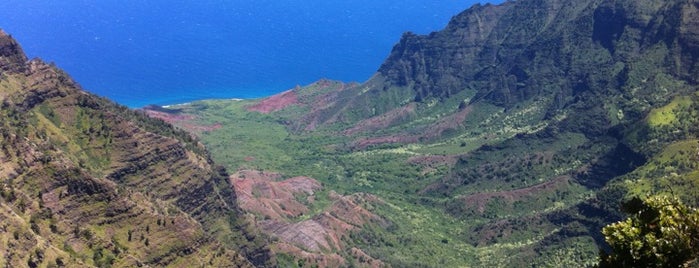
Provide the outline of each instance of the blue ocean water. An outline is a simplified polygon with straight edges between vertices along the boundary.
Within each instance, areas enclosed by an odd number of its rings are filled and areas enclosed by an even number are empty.
[[[403,33],[407,31],[423,34],[442,29],[451,17],[478,2],[474,0],[378,0],[330,1],[306,0],[211,0],[207,1],[159,0],[70,0],[66,1],[44,0],[4,0],[0,9],[0,27],[17,39],[29,57],[40,57],[66,70],[87,90],[131,107],[139,107],[149,104],[165,105],[207,98],[255,98],[269,95],[323,78],[363,82],[374,73]]]

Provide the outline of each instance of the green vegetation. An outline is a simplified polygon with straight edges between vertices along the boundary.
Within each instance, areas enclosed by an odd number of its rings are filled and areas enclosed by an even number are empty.
[[[5,32],[0,32],[0,124],[0,227],[1,267],[73,267],[198,266],[206,262],[213,266],[252,266],[247,256],[255,256],[256,265],[272,265],[266,251],[261,245],[263,237],[250,235],[235,204],[225,172],[214,168],[203,145],[186,132],[162,121],[84,92],[63,72],[38,60],[27,62],[18,45]],[[8,67],[5,59],[20,59]]]
[[[23,55],[10,55],[0,77],[0,169],[1,225],[0,242],[16,252],[0,262],[4,266],[38,266],[83,264],[96,266],[189,265],[230,266],[247,264],[237,250],[259,266],[273,266],[268,250],[274,250],[280,266],[378,266],[383,262],[398,267],[463,267],[585,266],[593,264],[599,248],[604,246],[599,229],[622,218],[617,202],[635,196],[670,194],[679,199],[652,198],[627,204],[630,219],[603,229],[613,253],[602,257],[602,263],[684,264],[696,257],[696,211],[680,204],[699,205],[699,102],[696,60],[695,7],[686,1],[621,1],[610,4],[604,1],[509,1],[500,6],[478,6],[453,18],[445,30],[425,36],[406,34],[374,77],[364,84],[346,84],[325,80],[264,100],[209,100],[167,109],[132,111],[80,91],[62,71],[37,63],[27,68]],[[275,211],[240,214],[230,182],[243,182],[251,191],[237,196],[246,206],[268,194],[270,198],[257,205]],[[294,190],[292,200],[281,199],[269,180]],[[240,180],[226,172],[260,177],[258,181]],[[309,176],[321,183],[309,179],[295,185],[287,178]],[[11,45],[1,53],[18,50],[11,40],[0,40]],[[177,128],[145,114],[173,121]]]
[[[647,120],[648,124],[652,127],[657,127],[681,123],[686,123],[686,120],[679,120],[680,115],[676,114],[679,112],[687,109],[692,103],[692,99],[688,97],[676,97],[673,101],[666,105],[660,108],[652,110],[649,114]]]
[[[605,239],[612,249],[611,253],[601,253],[599,267],[681,267],[690,264],[696,265],[699,254],[699,213],[697,209],[685,206],[679,199],[662,196],[652,196],[642,200],[638,198],[631,199],[624,204],[624,211],[631,216],[626,220],[609,225],[602,230]]]
[[[663,42],[638,48],[634,42],[645,34],[630,28],[613,43],[610,36],[595,36],[595,44],[581,37],[564,35],[569,45],[560,47],[558,27],[542,30],[531,47],[561,48],[546,55],[536,51],[501,50],[499,57],[512,59],[501,68],[473,54],[474,62],[445,63],[438,53],[429,54],[430,49],[452,41],[449,35],[463,36],[453,27],[428,37],[407,37],[380,75],[361,85],[345,85],[327,80],[293,90],[296,103],[265,113],[247,109],[274,99],[237,101],[211,100],[180,106],[173,113],[192,117],[174,123],[195,133],[210,150],[212,158],[230,170],[254,169],[282,173],[281,179],[307,175],[320,181],[325,188],[308,212],[293,221],[312,220],[332,204],[324,197],[330,190],[346,195],[361,192],[378,196],[384,203],[371,206],[370,211],[391,223],[387,225],[369,223],[342,239],[348,248],[357,247],[370,256],[397,266],[581,266],[593,264],[601,243],[599,228],[620,218],[616,204],[621,198],[652,193],[674,192],[687,203],[696,204],[699,175],[697,160],[699,124],[699,99],[694,87],[673,72],[679,67],[667,67],[671,46]],[[415,77],[393,77],[403,69],[422,68],[421,63],[433,66],[464,65],[456,69],[431,70],[441,74],[458,72],[458,77],[469,77],[466,82],[451,80],[449,75],[420,74]],[[299,264],[300,259],[282,253],[279,262]],[[636,9],[659,13],[658,8],[639,3]],[[568,16],[585,8],[573,3],[569,10]],[[526,27],[540,27],[545,24],[533,19]],[[409,51],[413,58],[407,62],[399,51]],[[345,253],[339,253],[348,260],[357,260]],[[202,126],[221,126],[202,130]]]
[[[295,112],[303,108],[295,107],[268,114],[246,111],[247,107],[260,101],[235,101],[213,100],[196,102],[190,105],[177,107],[180,113],[195,116],[193,120],[180,122],[180,127],[221,124],[221,128],[196,132],[209,149],[214,160],[230,170],[255,169],[282,173],[284,177],[309,176],[319,180],[329,189],[344,194],[363,192],[379,196],[386,204],[372,206],[371,211],[388,220],[392,226],[366,225],[343,240],[347,245],[361,248],[371,256],[393,264],[411,266],[514,265],[526,263],[535,246],[546,241],[546,237],[559,231],[554,225],[518,222],[515,229],[486,231],[481,229],[492,221],[517,219],[533,214],[564,210],[589,197],[590,191],[577,182],[561,177],[612,145],[592,143],[583,135],[575,133],[563,133],[551,140],[539,140],[533,136],[506,141],[517,133],[527,133],[509,125],[529,122],[527,114],[537,110],[527,106],[513,116],[505,116],[483,105],[483,109],[474,109],[468,120],[487,120],[487,123],[469,123],[471,132],[458,131],[459,135],[446,135],[431,142],[382,144],[359,150],[352,145],[359,139],[366,139],[365,134],[337,135],[335,124],[312,132],[290,130],[288,120],[303,114]],[[418,117],[389,126],[394,131],[405,131],[440,122],[445,116],[434,116],[433,110],[425,106]],[[595,247],[587,240],[570,241],[571,253],[562,248],[551,256],[574,257],[585,251],[586,260],[594,259]],[[481,192],[501,193],[504,198],[484,199],[485,210],[481,211],[476,207],[464,206],[464,197]],[[327,207],[321,191],[310,212],[295,220],[309,219]],[[443,106],[431,106],[443,113],[459,111],[456,104],[448,111]],[[490,133],[487,142],[498,146],[474,145],[483,140],[483,133]],[[564,262],[553,257],[541,259],[541,263]],[[493,256],[520,255],[520,258],[504,259]],[[280,263],[289,262],[288,255],[281,255]],[[475,141],[461,147],[464,140]],[[462,178],[480,178],[472,182]],[[547,151],[531,150],[545,147]],[[511,118],[503,123],[501,117]],[[299,90],[313,90],[313,86]],[[377,130],[379,135],[388,130]]]

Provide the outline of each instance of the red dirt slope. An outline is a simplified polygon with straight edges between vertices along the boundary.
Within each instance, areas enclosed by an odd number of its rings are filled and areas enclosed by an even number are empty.
[[[388,127],[395,122],[403,120],[408,117],[414,114],[417,107],[416,103],[411,103],[405,106],[400,107],[386,113],[367,119],[361,121],[356,124],[351,128],[344,131],[343,130],[343,134],[348,135],[354,135],[354,134],[366,131],[374,131],[382,129]]]
[[[384,263],[371,257],[360,249],[347,247],[342,240],[348,237],[350,232],[358,230],[365,224],[370,223],[388,226],[388,222],[366,209],[364,204],[381,204],[381,200],[375,196],[361,193],[345,196],[332,192],[328,194],[331,204],[315,215],[310,215],[309,205],[315,202],[317,192],[323,189],[318,181],[308,177],[298,177],[282,180],[280,174],[250,170],[241,170],[231,176],[231,181],[235,189],[239,204],[242,209],[257,216],[257,225],[276,241],[271,247],[275,252],[289,254],[309,265],[315,264],[321,267],[330,267],[347,266],[347,261],[338,252],[343,252],[365,267],[385,267]]]
[[[149,106],[141,109],[143,111],[150,117],[160,119],[166,122],[182,128],[192,133],[198,134],[202,132],[211,131],[218,129],[222,127],[222,125],[218,123],[211,125],[203,125],[194,123],[196,118],[192,115],[186,115],[180,114],[176,112],[169,112],[159,107],[155,107]]]
[[[292,90],[287,90],[287,91],[274,95],[261,101],[256,104],[247,107],[247,111],[255,111],[266,114],[280,110],[294,104],[299,104],[296,92]]]

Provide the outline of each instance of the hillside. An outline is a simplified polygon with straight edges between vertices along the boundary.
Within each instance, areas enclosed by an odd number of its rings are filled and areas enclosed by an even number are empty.
[[[162,118],[200,137],[216,161],[233,171],[278,174],[250,182],[267,190],[251,191],[247,196],[265,204],[268,190],[281,187],[273,183],[293,184],[299,176],[321,183],[310,192],[292,192],[276,203],[293,204],[285,217],[282,208],[265,211],[249,207],[242,208],[255,217],[259,226],[287,226],[334,213],[335,195],[372,197],[352,211],[369,211],[372,219],[332,233],[341,238],[339,246],[315,248],[263,227],[272,238],[272,248],[281,264],[303,266],[328,264],[326,256],[339,255],[343,266],[375,266],[381,263],[396,266],[454,267],[459,266],[542,266],[575,267],[594,263],[600,248],[605,249],[600,227],[622,218],[617,204],[626,197],[669,192],[697,206],[697,170],[697,86],[699,74],[699,1],[523,0],[494,5],[476,5],[453,18],[444,30],[426,35],[404,34],[375,75],[360,85],[324,80],[265,99],[237,101],[213,100],[154,110],[145,109],[152,116]]]
[[[59,69],[38,59],[28,60],[17,42],[0,29],[0,267],[105,267],[166,266],[189,267],[209,266],[232,267],[273,266],[273,261],[262,240],[241,214],[225,168],[214,166],[202,144],[187,134],[159,120],[154,119],[83,91],[69,76]]]

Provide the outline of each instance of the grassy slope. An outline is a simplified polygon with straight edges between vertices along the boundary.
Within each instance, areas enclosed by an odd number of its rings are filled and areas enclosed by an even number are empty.
[[[530,170],[530,174],[521,174],[516,179],[504,181],[491,179],[461,187],[448,194],[426,190],[429,186],[443,182],[453,175],[454,163],[436,163],[432,166],[408,161],[412,157],[450,157],[456,159],[474,154],[473,161],[459,162],[457,166],[471,166],[479,168],[491,161],[512,162],[506,155],[514,155],[527,161],[544,161],[543,157],[527,152],[532,148],[546,147],[562,154],[588,141],[584,136],[576,134],[563,134],[555,140],[536,143],[516,141],[501,153],[491,155],[473,151],[485,144],[499,144],[521,133],[526,134],[534,129],[528,125],[530,118],[538,118],[536,104],[506,115],[495,108],[486,105],[478,106],[465,122],[469,132],[460,131],[422,143],[379,145],[359,150],[350,149],[352,143],[368,134],[339,135],[331,128],[308,132],[292,132],[288,130],[284,118],[303,108],[295,107],[271,114],[248,112],[245,107],[257,101],[237,101],[211,100],[178,107],[183,113],[195,115],[193,122],[203,125],[221,124],[222,128],[198,133],[216,161],[225,165],[230,170],[251,168],[279,172],[288,177],[299,176],[310,176],[319,180],[331,189],[341,193],[367,192],[380,196],[388,205],[375,207],[373,211],[395,223],[389,230],[369,226],[349,239],[348,243],[366,250],[371,255],[399,265],[446,266],[504,264],[511,260],[497,257],[513,254],[539,241],[557,228],[552,227],[537,233],[521,233],[498,242],[475,246],[478,242],[472,236],[473,229],[481,223],[565,208],[587,197],[590,191],[574,182],[567,183],[557,191],[535,197],[527,197],[516,204],[490,204],[485,213],[471,211],[471,216],[452,216],[448,211],[455,200],[470,193],[514,190],[547,182],[568,171],[572,159],[545,160],[548,164]],[[450,105],[424,105],[418,118],[380,131],[386,133],[395,133],[433,124],[457,110],[458,101]],[[587,240],[579,251],[585,252],[589,258],[596,251]]]
[[[690,92],[697,91],[684,58],[695,59],[693,49],[673,40],[682,34],[669,35],[676,23],[668,19],[689,6],[682,1],[654,2],[623,1],[612,7],[598,1],[560,3],[556,1],[510,2],[500,11],[487,6],[455,17],[454,24],[441,32],[422,37],[407,34],[382,68],[385,72],[365,84],[333,92],[319,83],[296,91],[302,104],[264,115],[245,111],[245,106],[256,102],[207,101],[180,108],[205,124],[222,124],[224,129],[198,133],[211,148],[212,156],[232,169],[249,167],[281,172],[287,176],[309,175],[340,193],[367,192],[383,197],[389,205],[374,210],[396,224],[388,229],[366,226],[348,242],[396,265],[424,266],[459,265],[500,265],[504,266],[584,264],[594,261],[600,240],[599,227],[617,218],[615,203],[624,195],[670,190],[666,185],[690,185],[671,191],[693,199],[693,172],[691,144],[696,137],[696,102]],[[493,33],[482,33],[498,47],[482,47],[485,51],[496,50],[499,61],[492,62],[491,54],[476,49],[476,59],[446,56],[462,52],[472,43],[458,44],[468,32],[469,16],[478,12],[506,12],[508,17],[498,22]],[[398,114],[395,120],[384,126],[381,116]],[[369,126],[358,131],[347,131],[357,126]],[[619,32],[605,31],[613,24]],[[545,17],[533,11],[550,12]]]
[[[596,243],[590,236],[599,230],[589,230],[553,243],[558,234],[576,230],[576,225],[557,226],[545,216],[571,210],[591,199],[599,185],[588,185],[583,176],[605,161],[599,156],[611,153],[617,144],[614,140],[592,139],[575,132],[549,133],[540,129],[565,119],[565,113],[531,127],[534,118],[540,118],[537,103],[505,113],[481,103],[456,131],[425,142],[377,145],[362,149],[351,147],[355,140],[390,133],[409,133],[411,129],[433,125],[450,113],[456,112],[458,103],[436,107],[428,105],[418,106],[420,116],[375,132],[362,132],[352,135],[338,135],[337,128],[331,125],[312,132],[289,131],[288,122],[307,110],[302,106],[293,106],[278,112],[267,114],[246,111],[246,107],[258,101],[237,101],[211,100],[180,107],[183,113],[197,116],[192,121],[202,125],[222,124],[221,129],[197,132],[216,160],[231,170],[251,168],[279,172],[287,177],[310,176],[319,180],[330,189],[342,193],[366,192],[376,194],[386,201],[386,205],[373,207],[373,211],[394,223],[389,229],[368,225],[360,232],[354,233],[346,242],[392,264],[413,266],[516,265],[527,263],[533,257],[539,265],[589,264],[594,261],[597,251]],[[695,95],[676,98],[667,105],[651,111],[648,116],[625,133],[626,141],[649,157],[648,163],[612,182],[609,187],[623,187],[628,196],[655,192],[670,192],[670,186],[679,189],[673,191],[695,203],[697,173],[694,158],[699,147],[693,137],[693,122],[697,119]],[[481,193],[491,193],[480,208],[462,201],[478,202]],[[421,162],[411,161],[422,157],[434,157],[453,161]],[[560,180],[567,175],[574,174],[575,179]],[[323,210],[319,206],[311,211]]]
[[[677,97],[666,105],[652,110],[646,118],[641,122],[627,135],[630,142],[635,143],[653,157],[646,164],[621,178],[616,183],[629,190],[628,195],[672,194],[682,198],[686,203],[694,205],[699,204],[699,167],[698,163],[699,159],[699,126],[699,95],[695,94]],[[649,142],[643,143],[644,139]]]

